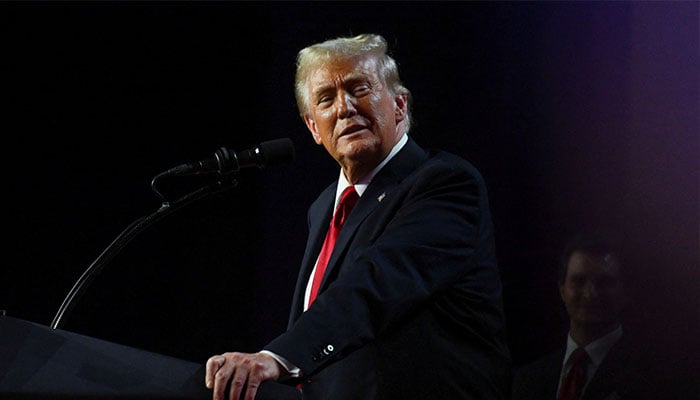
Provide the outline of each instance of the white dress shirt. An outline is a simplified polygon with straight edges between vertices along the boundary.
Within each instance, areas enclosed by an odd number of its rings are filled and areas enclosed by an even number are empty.
[[[586,388],[591,379],[607,354],[612,346],[619,340],[623,332],[620,324],[616,329],[583,347],[589,355],[590,361],[587,365],[584,387],[582,393]],[[563,365],[562,365],[557,393],[558,393],[565,377],[571,369],[572,365],[571,355],[579,345],[572,339],[570,332],[567,339],[567,345],[565,353]]]

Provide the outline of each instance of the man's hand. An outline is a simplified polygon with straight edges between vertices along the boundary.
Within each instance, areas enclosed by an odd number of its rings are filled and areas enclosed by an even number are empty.
[[[245,400],[254,400],[257,390],[262,382],[268,380],[277,380],[280,376],[280,366],[274,358],[269,355],[261,353],[242,353],[232,352],[210,357],[207,362],[205,380],[206,387],[213,390],[213,400],[226,400],[225,393],[227,383],[231,382],[228,400],[239,400],[242,392],[245,387]]]

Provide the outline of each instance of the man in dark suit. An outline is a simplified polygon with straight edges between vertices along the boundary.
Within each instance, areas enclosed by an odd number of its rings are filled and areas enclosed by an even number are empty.
[[[338,180],[324,190],[308,211],[309,236],[292,304],[288,330],[255,354],[233,352],[212,356],[207,363],[206,381],[216,400],[225,398],[230,384],[232,398],[238,399],[240,393],[250,400],[271,381],[286,382],[299,389],[290,398],[334,400],[411,399],[502,399],[508,396],[510,361],[506,340],[499,273],[496,261],[492,224],[485,185],[478,171],[468,161],[444,152],[426,152],[408,136],[410,124],[409,93],[400,80],[396,63],[387,53],[386,41],[380,36],[370,34],[332,40],[302,49],[297,58],[296,93],[300,114],[317,144],[322,145],[341,167]],[[336,208],[347,214],[327,263],[322,249]],[[349,186],[356,205],[349,212],[341,195]]]
[[[590,400],[647,399],[674,398],[664,385],[658,362],[651,357],[638,332],[623,331],[621,314],[630,301],[627,286],[621,269],[623,265],[618,244],[602,232],[577,234],[567,245],[562,258],[559,276],[559,292],[569,318],[569,333],[565,347],[521,367],[516,370],[512,387],[512,400],[573,399]],[[577,373],[579,369],[580,385],[570,384]],[[582,354],[580,368],[576,366],[576,353]]]

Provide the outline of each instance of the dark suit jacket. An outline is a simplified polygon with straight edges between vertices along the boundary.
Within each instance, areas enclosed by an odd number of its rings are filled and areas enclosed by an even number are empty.
[[[649,357],[648,346],[644,346],[636,339],[623,335],[617,343],[612,347],[595,373],[582,395],[582,400],[664,399],[683,398],[672,394],[676,389],[667,385],[663,372],[658,367],[658,363]],[[512,400],[529,400],[556,399],[558,383],[565,350],[562,348],[557,351],[519,368],[515,373],[512,388]]]
[[[382,399],[502,399],[509,395],[510,358],[506,344],[500,280],[496,261],[492,224],[485,185],[478,171],[465,160],[444,152],[425,152],[410,138],[408,143],[375,177],[349,216],[340,234],[317,299],[307,312],[302,312],[304,291],[330,222],[337,182],[329,186],[310,207],[308,217],[310,233],[294,296],[288,330],[265,347],[300,367],[304,375],[303,392],[305,399],[361,400]]]

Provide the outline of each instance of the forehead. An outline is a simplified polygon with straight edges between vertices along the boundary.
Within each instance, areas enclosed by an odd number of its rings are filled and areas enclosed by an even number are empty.
[[[372,79],[377,77],[378,66],[376,58],[367,56],[354,56],[356,57],[334,58],[321,62],[315,67],[311,69],[307,79],[307,84],[312,88],[317,88],[320,86],[333,86],[349,80],[364,79]]]
[[[615,256],[609,254],[601,255],[595,255],[578,251],[572,254],[567,265],[567,276],[573,275],[582,276],[599,277],[603,276],[617,278],[619,275],[619,263]]]

